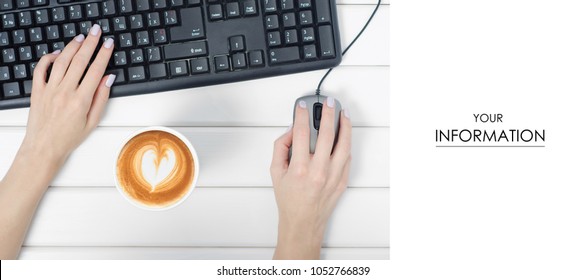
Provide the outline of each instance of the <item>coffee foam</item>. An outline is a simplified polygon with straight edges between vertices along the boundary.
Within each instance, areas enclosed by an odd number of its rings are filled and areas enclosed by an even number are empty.
[[[122,190],[131,198],[137,202],[146,206],[156,208],[163,208],[171,205],[182,199],[190,191],[195,175],[195,165],[192,153],[187,145],[179,137],[164,131],[154,130],[141,133],[132,138],[122,149],[117,162],[117,172],[118,182]]]

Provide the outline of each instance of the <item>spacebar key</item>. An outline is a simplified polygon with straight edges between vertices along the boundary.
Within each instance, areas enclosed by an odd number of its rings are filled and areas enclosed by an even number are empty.
[[[270,60],[271,64],[277,64],[289,62],[296,61],[300,60],[299,48],[297,47],[288,47],[286,48],[272,49],[270,52]]]
[[[168,60],[186,58],[198,56],[203,55],[207,55],[207,49],[205,41],[197,41],[195,42],[191,42],[176,44],[172,44],[164,46],[165,58]]]

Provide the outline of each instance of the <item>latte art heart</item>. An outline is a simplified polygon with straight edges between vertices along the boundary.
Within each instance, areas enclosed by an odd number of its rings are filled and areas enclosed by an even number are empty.
[[[145,152],[142,156],[141,173],[144,179],[150,184],[151,188],[151,192],[155,191],[156,187],[161,184],[162,184],[171,177],[172,173],[176,166],[176,162],[175,153],[171,150],[167,149],[162,152],[160,152],[154,149],[150,149]]]
[[[141,204],[153,208],[164,208],[181,200],[190,190],[195,178],[195,162],[191,151],[181,139],[169,132],[154,130],[141,133],[132,138],[122,149],[119,155],[116,168],[119,186],[128,197]]]

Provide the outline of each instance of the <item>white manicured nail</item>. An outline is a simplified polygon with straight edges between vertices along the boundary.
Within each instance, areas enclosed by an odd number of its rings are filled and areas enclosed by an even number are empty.
[[[91,29],[90,31],[91,35],[96,36],[97,36],[99,32],[101,27],[97,24],[94,24]]]
[[[344,116],[348,119],[352,118],[351,117],[350,110],[347,108],[346,108],[342,111],[344,112]]]
[[[114,42],[112,38],[108,38],[104,43],[104,45],[103,45],[106,49],[110,49],[113,45]]]
[[[305,101],[304,100],[300,100],[302,101],[299,101],[299,105],[300,107],[305,109],[306,107],[307,109],[307,105]]]
[[[106,86],[106,87],[110,88],[113,84],[116,78],[116,75],[112,74],[110,74],[105,84]]]
[[[327,102],[326,102],[328,107],[333,108],[335,103],[335,99],[332,97],[327,97]]]
[[[56,50],[51,54],[57,54],[61,53],[61,50],[59,49],[57,50]]]
[[[77,35],[74,39],[76,39],[74,40],[80,43],[84,41],[85,37],[83,34],[81,34]]]

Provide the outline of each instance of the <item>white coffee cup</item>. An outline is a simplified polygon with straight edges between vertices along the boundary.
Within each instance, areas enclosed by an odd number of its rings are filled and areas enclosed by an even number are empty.
[[[153,126],[151,127],[147,127],[134,132],[125,139],[118,150],[114,164],[115,185],[118,190],[125,199],[133,205],[144,210],[159,211],[171,209],[179,205],[183,202],[190,196],[194,189],[199,176],[199,161],[198,156],[190,141],[182,134],[170,128],[159,126]],[[121,184],[118,172],[118,165],[121,154],[128,143],[136,137],[144,133],[152,131],[154,132],[159,131],[168,133],[180,139],[182,142],[188,149],[193,160],[193,178],[188,188],[188,191],[183,194],[180,199],[172,203],[161,207],[144,204],[140,202],[125,191],[125,188]],[[154,175],[151,173],[153,172],[152,167],[148,167],[149,158],[151,150],[147,150],[141,157],[141,169],[143,178],[140,178],[150,183],[153,182],[152,187],[154,191],[157,182],[159,167],[168,170],[168,166],[161,166],[162,160],[155,169],[156,171]],[[175,161],[174,153],[173,150],[170,157],[168,153],[165,154],[167,160],[166,164],[174,168]],[[150,174],[144,174],[145,170]],[[127,187],[134,190],[134,187]]]

